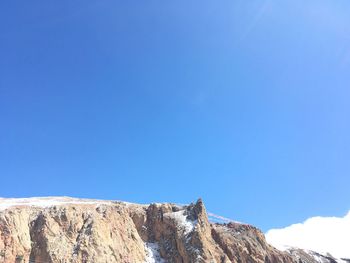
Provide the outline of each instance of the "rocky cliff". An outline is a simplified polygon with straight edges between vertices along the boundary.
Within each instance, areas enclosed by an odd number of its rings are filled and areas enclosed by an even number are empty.
[[[287,263],[306,262],[310,263],[317,262],[313,257],[302,256],[297,252],[291,253],[281,252],[267,244],[263,232],[252,226],[238,223],[218,224],[209,222],[204,204],[200,199],[196,203],[185,206],[173,204],[158,204],[142,205],[113,201],[86,200],[67,198],[31,198],[29,199],[0,199],[0,262],[73,263],[108,263],[112,262],[135,263],[164,263],[168,262],[181,263],[226,263],[230,262],[253,263],[264,262],[269,263],[280,262]]]

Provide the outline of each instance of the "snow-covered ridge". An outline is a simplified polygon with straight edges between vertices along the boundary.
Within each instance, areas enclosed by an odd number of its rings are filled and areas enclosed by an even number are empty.
[[[207,212],[208,218],[209,221],[213,223],[225,224],[229,223],[233,223],[246,225],[246,223],[245,223],[228,218],[218,215],[215,214],[210,212]]]
[[[18,198],[0,198],[0,211],[12,208],[19,207],[35,207],[46,208],[56,206],[73,204],[92,205],[112,205],[117,203],[122,204],[127,206],[131,205],[147,207],[151,204],[146,204],[132,203],[124,201],[118,200],[107,200],[95,199],[77,198],[62,196],[50,196],[48,197],[40,197]],[[183,209],[188,205],[178,205],[179,209]],[[159,206],[167,203],[151,203]]]
[[[350,260],[340,259],[334,258],[332,255],[328,254],[321,254],[317,252],[309,250],[303,249],[294,248],[290,248],[286,250],[288,252],[299,260],[302,258],[301,254],[299,253],[304,253],[304,254],[309,256],[319,263],[328,263],[332,262],[343,263],[348,263],[349,261]]]
[[[71,204],[84,204],[88,205],[99,204],[112,204],[114,201],[109,201],[89,199],[84,199],[65,197],[34,197],[30,198],[0,198],[0,211],[2,211],[10,208],[19,207],[39,207],[43,208]]]

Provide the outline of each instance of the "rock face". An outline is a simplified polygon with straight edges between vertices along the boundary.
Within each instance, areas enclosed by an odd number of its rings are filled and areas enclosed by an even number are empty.
[[[279,251],[266,243],[263,233],[255,227],[238,223],[216,224],[209,222],[203,202],[199,200],[194,204],[183,206],[172,204],[160,204],[140,205],[121,202],[76,199],[68,198],[40,198],[38,199],[0,199],[0,262],[72,263],[108,263],[112,262],[131,263],[227,263],[231,262],[244,263],[268,263],[281,262],[285,263],[318,262],[311,257],[302,257]]]

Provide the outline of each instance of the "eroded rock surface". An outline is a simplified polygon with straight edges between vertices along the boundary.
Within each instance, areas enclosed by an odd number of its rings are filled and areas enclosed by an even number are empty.
[[[220,224],[209,223],[203,200],[187,206],[183,206],[172,204],[158,204],[142,205],[110,201],[86,200],[67,198],[41,198],[39,199],[0,199],[0,262],[75,263],[108,263],[112,262],[131,263],[242,263],[273,263],[281,262],[285,263],[318,262],[311,257],[306,261],[301,257],[279,251],[266,243],[263,233],[255,227],[238,223]]]

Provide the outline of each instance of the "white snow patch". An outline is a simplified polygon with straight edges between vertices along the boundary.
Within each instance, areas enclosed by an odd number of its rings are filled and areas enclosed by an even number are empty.
[[[306,250],[302,250],[306,253],[312,256],[315,261],[319,263],[323,263],[325,262],[325,258],[324,257],[323,258],[321,254],[313,252],[314,251]]]
[[[317,255],[313,254],[312,255],[312,256],[317,262],[322,263],[323,261],[321,257]]]
[[[145,259],[144,263],[165,263],[167,262],[160,256],[159,248],[159,245],[156,243],[146,242],[145,244],[146,256],[146,261]]]
[[[349,240],[350,234],[350,211],[345,217],[313,217],[308,219],[302,223],[296,224],[280,229],[272,229],[267,232],[266,235],[267,242],[281,250],[286,250],[291,247],[295,247],[307,250],[312,250],[325,255],[328,253],[337,258],[350,258]]]
[[[184,234],[186,235],[193,231],[197,223],[197,220],[192,221],[192,220],[187,219],[186,210],[182,210],[175,212],[165,213],[164,215],[169,217],[176,221],[178,225],[184,229]]]
[[[55,206],[70,204],[112,204],[112,201],[93,200],[87,199],[83,199],[64,197],[35,197],[31,198],[0,198],[0,211],[15,207],[38,207],[45,208]]]
[[[326,257],[328,256],[326,255],[322,255],[316,252],[308,250],[304,250],[307,254],[311,255],[318,263],[322,263],[329,262],[329,261]],[[346,261],[339,259],[333,258],[336,262],[341,263],[345,263]]]
[[[286,251],[291,254],[299,260],[301,258],[299,254],[296,251],[302,250],[304,252],[308,255],[312,257],[316,262],[321,263],[329,263],[330,261],[328,258],[330,257],[336,261],[334,262],[341,263],[348,263],[349,261],[334,258],[332,255],[328,254],[321,254],[317,252],[310,250],[297,248],[295,247],[291,247],[286,250]]]

